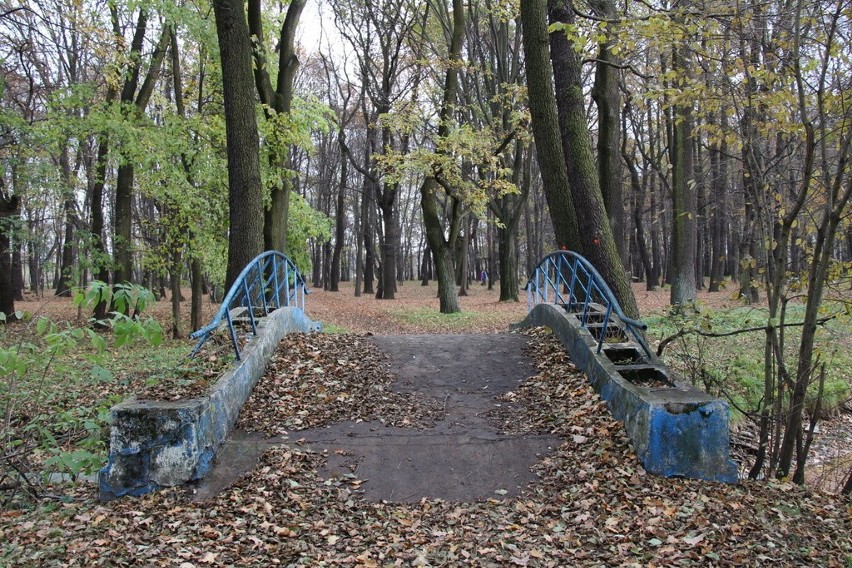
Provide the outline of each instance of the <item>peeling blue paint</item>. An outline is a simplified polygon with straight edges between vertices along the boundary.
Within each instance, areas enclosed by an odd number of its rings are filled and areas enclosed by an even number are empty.
[[[648,473],[669,477],[686,477],[730,483],[738,481],[738,468],[730,458],[728,405],[689,385],[654,356],[644,356],[642,361],[632,361],[628,368],[635,370],[648,369],[648,374],[665,380],[660,388],[632,384],[618,372],[619,367],[609,360],[604,352],[597,353],[598,342],[574,315],[553,304],[540,304],[533,307],[525,321],[511,327],[545,326],[550,328],[565,347],[574,364],[586,373],[595,389],[607,403],[614,418],[622,421],[640,462]],[[618,349],[626,350],[634,347],[629,343],[617,345]]]
[[[288,307],[276,310],[261,322],[257,335],[253,337],[243,351],[243,360],[232,370],[219,379],[205,397],[171,402],[130,399],[110,409],[110,448],[107,465],[99,472],[100,499],[106,501],[128,495],[139,496],[163,487],[179,485],[188,481],[202,478],[209,470],[216,452],[235,425],[242,407],[264,370],[271,355],[284,335],[291,332],[317,331],[321,326],[307,317],[300,308]]]

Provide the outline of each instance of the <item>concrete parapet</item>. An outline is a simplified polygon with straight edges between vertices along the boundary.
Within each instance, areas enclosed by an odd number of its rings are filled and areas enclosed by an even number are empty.
[[[597,353],[598,343],[588,330],[582,327],[577,317],[560,306],[540,303],[534,307],[524,321],[511,327],[544,326],[550,328],[565,347],[574,364],[586,373],[595,389],[607,403],[614,417],[622,422],[640,461],[647,472],[667,477],[677,476],[733,483],[738,479],[738,468],[729,456],[729,413],[727,404],[691,386],[654,356],[645,354],[636,343],[606,343],[601,353]]]
[[[242,352],[242,359],[213,385],[204,397],[175,401],[160,401],[129,399],[110,409],[110,445],[108,462],[99,475],[100,499],[105,501],[128,495],[138,496],[163,487],[174,486],[202,478],[209,470],[213,457],[235,424],[241,409],[264,370],[269,359],[284,335],[291,332],[319,331],[321,325],[309,319],[300,308],[285,307],[278,309],[259,321],[257,336],[252,337]]]

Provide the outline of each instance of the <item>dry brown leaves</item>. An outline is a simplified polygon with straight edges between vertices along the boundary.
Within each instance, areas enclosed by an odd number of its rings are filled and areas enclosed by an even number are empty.
[[[365,336],[345,334],[294,334],[285,336],[269,363],[266,373],[259,381],[242,410],[238,428],[263,432],[270,436],[285,435],[290,431],[310,428],[345,420],[360,421],[380,420],[389,426],[423,427],[430,424],[441,409],[438,401],[418,399],[413,395],[394,392],[389,386],[396,378],[391,374],[388,356],[379,352]]]
[[[535,467],[540,477],[519,498],[468,503],[424,500],[414,505],[360,502],[345,480],[322,480],[317,473],[326,456],[298,447],[280,446],[266,453],[257,468],[235,486],[202,505],[189,502],[182,491],[167,491],[103,505],[95,503],[91,490],[77,489],[72,502],[60,504],[53,510],[17,511],[0,516],[0,536],[5,564],[40,565],[260,566],[279,565],[431,566],[444,565],[503,566],[607,566],[786,565],[845,566],[852,558],[852,503],[838,497],[814,493],[789,484],[747,482],[733,485],[651,477],[640,468],[622,431],[553,339],[540,332],[533,342],[539,372],[507,398],[515,413],[498,415],[507,429],[556,432],[566,437],[565,443]],[[382,361],[362,338],[354,338],[348,347],[359,347],[346,357],[333,338],[302,336],[280,354],[273,373],[282,385],[263,392],[270,405],[279,392],[297,411],[268,414],[262,423],[276,430],[354,416],[358,405],[337,398],[344,392],[357,398],[358,381],[387,381]],[[370,412],[380,415],[386,409],[376,404]],[[299,372],[284,369],[284,364],[298,366]],[[339,408],[331,413],[322,409],[330,405]],[[363,372],[351,372],[353,361]],[[348,374],[361,378],[347,383]]]

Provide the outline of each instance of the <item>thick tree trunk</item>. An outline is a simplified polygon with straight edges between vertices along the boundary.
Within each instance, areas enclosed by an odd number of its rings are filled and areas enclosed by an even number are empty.
[[[440,313],[454,313],[460,311],[457,292],[454,282],[453,250],[458,233],[460,218],[459,204],[455,197],[450,196],[451,208],[449,239],[444,238],[443,224],[438,213],[436,191],[442,191],[434,175],[427,174],[421,186],[421,203],[427,237],[434,256],[439,287]],[[446,138],[450,132],[448,124],[452,117],[452,109],[457,97],[459,65],[465,29],[465,10],[463,0],[453,0],[453,25],[448,52],[449,63],[446,71],[442,101],[439,114],[438,138]]]
[[[7,196],[3,194],[2,180],[0,180],[0,311],[6,315],[8,322],[15,319],[15,299],[12,279],[11,234],[11,220],[19,214],[20,199],[16,194]]]
[[[137,120],[145,110],[158,80],[161,66],[170,42],[171,26],[164,27],[157,45],[151,57],[151,61],[143,83],[137,92],[141,51],[147,20],[146,10],[142,8],[131,50],[131,67],[121,92],[120,100],[123,105],[122,110],[126,120],[131,123]],[[133,278],[132,231],[132,218],[134,171],[135,165],[129,161],[119,165],[116,181],[114,213],[113,239],[115,272],[114,283],[132,282]]]
[[[91,233],[93,240],[93,262],[96,279],[105,283],[109,282],[109,273],[108,254],[104,240],[104,215],[103,198],[107,166],[109,142],[109,134],[101,134],[99,138],[97,156],[95,168],[95,180],[92,191],[91,208]],[[93,317],[96,322],[105,320],[108,306],[105,298],[95,305]]]
[[[427,176],[421,187],[421,203],[428,242],[434,256],[436,275],[438,282],[438,294],[441,313],[455,313],[460,311],[457,290],[455,284],[452,248],[453,244],[445,239],[443,232],[443,224],[440,218],[435,197],[435,191],[441,191],[433,177]]]
[[[615,58],[611,51],[612,44],[609,40],[600,44],[595,71],[595,79],[591,95],[596,105],[598,114],[597,169],[605,207],[621,263],[626,269],[628,265],[627,233],[625,227],[625,218],[620,145],[621,133],[620,114],[621,100],[618,83],[618,69],[614,66]],[[613,0],[592,0],[589,4],[599,17],[613,20],[618,16]]]
[[[364,252],[363,279],[363,294],[374,294],[375,262],[375,210],[374,203],[372,199],[372,185],[368,184],[368,192],[363,196],[362,211],[362,233]]]
[[[712,222],[712,246],[710,266],[710,275],[709,292],[718,292],[724,278],[725,258],[725,227],[727,216],[727,210],[728,172],[727,167],[728,161],[727,157],[728,151],[727,144],[723,138],[718,147],[714,146],[710,147],[710,157],[714,204]],[[723,130],[727,128],[727,120],[724,112],[722,112],[720,122]]]
[[[121,164],[118,168],[115,191],[114,224],[113,240],[115,271],[114,280],[116,284],[132,281],[132,214],[134,171],[134,166],[130,164]]]
[[[549,37],[547,29],[547,0],[523,0],[520,7],[523,30],[523,41],[526,59],[527,86],[530,103],[531,122],[537,155],[558,248],[580,250],[580,241],[574,204],[568,179],[564,155],[562,150],[557,113],[557,106],[552,78],[553,72],[550,61]]]
[[[335,292],[339,291],[339,283],[341,275],[341,259],[345,237],[346,222],[345,205],[345,192],[348,175],[348,163],[343,148],[345,132],[341,129],[338,134],[341,146],[340,163],[340,179],[339,181],[335,215],[335,243],[331,262],[329,290]]]
[[[625,313],[632,317],[639,317],[638,308],[619,256],[603,201],[585,113],[580,60],[564,33],[553,33],[550,38],[551,56],[553,64],[562,147],[568,172],[568,178],[578,224],[582,253],[596,268],[612,290]],[[574,24],[574,15],[571,2],[562,0],[550,0],[550,23]]]
[[[263,250],[263,213],[262,190],[259,161],[259,140],[256,120],[252,76],[252,49],[245,18],[245,12],[242,0],[214,0],[213,4],[220,50],[222,70],[227,144],[229,187],[229,244],[225,288],[229,289],[245,266]]]
[[[191,268],[191,284],[192,288],[191,299],[191,325],[192,331],[196,331],[202,327],[202,304],[204,293],[204,281],[201,261],[196,258],[192,258],[190,266]]]
[[[290,4],[280,31],[278,42],[279,56],[277,75],[277,83],[274,90],[271,83],[264,44],[265,38],[262,27],[261,0],[251,0],[248,4],[248,16],[250,32],[255,39],[253,55],[255,61],[254,70],[255,83],[261,102],[274,112],[267,111],[267,118],[274,118],[273,114],[278,115],[288,115],[291,111],[294,79],[299,66],[294,45],[297,28],[306,0],[293,0]],[[289,210],[289,201],[292,184],[286,172],[291,168],[289,148],[281,148],[270,156],[270,165],[282,172],[279,183],[271,190],[269,207],[264,210],[264,220],[263,237],[265,250],[277,250],[282,252],[286,251],[286,238]]]
[[[64,189],[64,196],[63,211],[65,228],[60,260],[59,278],[56,283],[56,296],[68,294],[70,288],[74,262],[75,227],[77,220],[74,194],[72,188],[72,175],[68,148],[67,143],[63,148],[60,158],[60,166]]]
[[[382,262],[381,266],[382,270],[381,279],[382,284],[381,288],[382,292],[379,297],[382,299],[395,299],[396,276],[397,266],[397,250],[399,239],[399,231],[394,204],[395,200],[391,200],[389,204],[384,200],[381,207],[384,230],[384,237],[382,243]]]
[[[518,281],[517,258],[517,240],[514,233],[516,223],[509,227],[498,227],[498,251],[500,267],[500,301],[509,301],[518,302],[518,289],[519,285]]]
[[[677,116],[675,120],[671,153],[672,170],[673,220],[671,282],[670,304],[675,305],[693,303],[696,296],[696,277],[695,273],[696,255],[696,191],[694,186],[693,167],[692,109],[685,106],[678,106],[675,110]],[[673,56],[675,68],[683,70],[686,65],[677,47]]]

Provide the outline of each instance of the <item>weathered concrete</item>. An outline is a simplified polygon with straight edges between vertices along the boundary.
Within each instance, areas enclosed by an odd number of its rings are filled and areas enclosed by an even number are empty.
[[[210,467],[213,457],[235,424],[240,410],[263,372],[272,353],[284,335],[290,332],[319,331],[319,324],[312,321],[299,308],[281,308],[259,321],[258,335],[253,337],[242,351],[242,360],[215,383],[204,397],[172,402],[129,399],[112,408],[110,412],[110,445],[108,463],[99,473],[100,499],[109,500],[126,495],[141,495],[161,487],[174,486],[203,477]]]
[[[516,388],[536,371],[522,351],[528,338],[515,334],[481,334],[477,335],[429,335],[375,336],[373,341],[392,357],[392,368],[399,379],[389,387],[398,392],[414,394],[418,399],[439,401],[443,407],[440,417],[432,427],[424,429],[389,427],[378,421],[362,422],[344,421],[324,427],[291,432],[289,439],[319,452],[325,451],[328,459],[319,473],[326,478],[338,478],[355,473],[360,481],[358,491],[364,499],[373,501],[416,502],[423,498],[468,501],[517,495],[534,477],[530,467],[563,441],[559,437],[548,435],[510,435],[502,432],[498,424],[485,415],[495,407],[511,405],[497,397]],[[198,498],[210,497],[247,467],[253,466],[264,446],[262,442],[249,436],[242,436],[234,442],[233,458],[245,463],[239,466],[222,461],[216,465],[215,475],[204,479],[198,489]]]
[[[737,468],[729,454],[728,405],[694,388],[655,357],[644,354],[636,343],[605,344],[604,353],[597,353],[597,342],[574,315],[554,304],[541,304],[534,307],[526,319],[513,327],[548,326],[566,348],[573,362],[587,374],[595,389],[607,403],[614,417],[623,422],[640,462],[648,472],[668,477],[677,476],[727,482],[737,482]],[[617,366],[610,358],[628,364]],[[643,376],[652,379],[646,383],[642,381]]]

